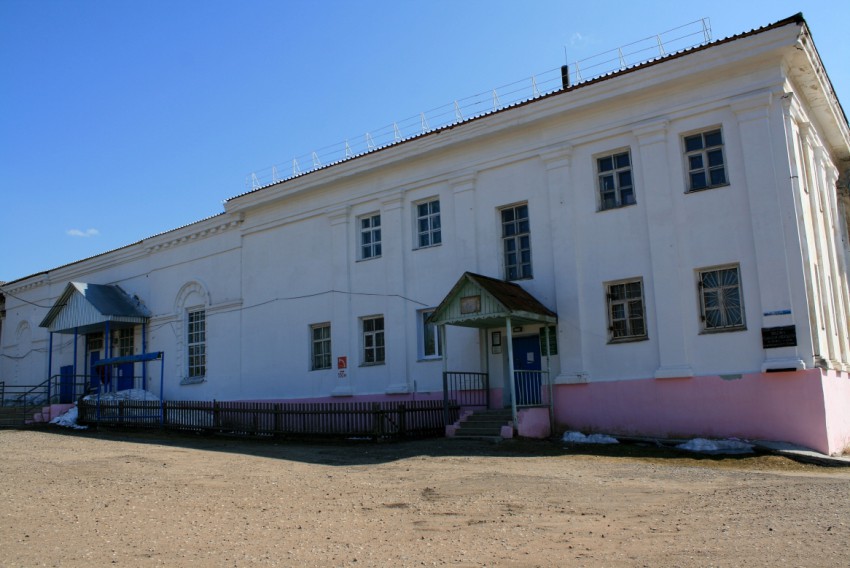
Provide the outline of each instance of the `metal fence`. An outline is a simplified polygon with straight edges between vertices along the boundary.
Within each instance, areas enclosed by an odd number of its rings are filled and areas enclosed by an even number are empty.
[[[443,436],[445,432],[444,401],[421,401],[357,403],[277,403],[253,402],[185,401],[83,400],[78,404],[80,424],[215,432],[243,435],[271,435],[287,437],[323,437],[389,439]],[[451,423],[458,419],[459,406],[452,401],[448,407]]]

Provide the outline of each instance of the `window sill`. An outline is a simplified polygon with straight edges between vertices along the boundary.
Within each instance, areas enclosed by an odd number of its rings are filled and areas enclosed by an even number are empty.
[[[182,385],[189,385],[200,384],[206,382],[206,377],[184,377],[179,384]]]
[[[327,371],[333,370],[332,369],[332,367],[326,367],[322,368],[312,368],[311,367],[310,372]]]
[[[599,213],[610,211],[615,211],[637,206],[637,202],[633,203],[605,208],[600,208],[596,210]]]
[[[644,341],[648,341],[650,337],[646,336],[638,336],[640,337],[634,336],[636,337],[626,337],[614,339],[609,339],[608,344],[610,345],[628,343],[632,343]]]
[[[434,244],[416,247],[413,248],[414,251],[419,250],[423,250],[437,248],[441,246],[442,246],[442,242],[440,243]]]
[[[381,254],[376,256],[365,258],[359,258],[355,261],[357,262],[366,262],[382,258]]]
[[[721,333],[734,332],[747,331],[747,326],[735,326],[737,327],[732,327],[713,329],[703,329],[700,333],[700,335],[711,335]]]
[[[443,360],[442,356],[428,356],[424,357],[419,357],[416,362],[438,362]]]
[[[383,362],[367,363],[362,363],[358,366],[360,367],[371,367],[382,366],[386,364],[385,361],[381,361]]]
[[[732,184],[726,183],[725,184],[721,184],[709,186],[697,189],[692,189],[688,188],[685,192],[685,194],[698,193],[706,191],[726,187],[728,187]]]

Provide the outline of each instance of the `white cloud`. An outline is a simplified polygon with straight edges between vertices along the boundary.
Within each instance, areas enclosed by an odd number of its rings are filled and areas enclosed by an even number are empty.
[[[77,229],[70,229],[65,232],[70,236],[77,237],[90,237],[99,235],[99,231],[94,228],[90,228],[84,231]]]
[[[571,36],[570,41],[571,46],[583,45],[587,43],[587,38],[580,33],[576,32]]]

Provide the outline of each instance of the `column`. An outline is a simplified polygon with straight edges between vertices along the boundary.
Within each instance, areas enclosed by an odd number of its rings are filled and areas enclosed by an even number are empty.
[[[347,356],[349,363],[345,378],[340,378],[331,393],[334,396],[348,396],[354,394],[353,379],[358,367],[353,363],[359,359],[359,346],[357,322],[352,316],[351,295],[347,293],[351,291],[350,267],[355,251],[350,244],[351,235],[350,218],[350,207],[345,206],[329,211],[328,217],[331,229],[331,249],[332,283],[333,289],[339,292],[332,295],[332,317],[331,324],[332,366],[336,367],[337,356]]]
[[[799,239],[794,192],[789,180],[787,147],[783,138],[783,129],[773,133],[771,120],[778,117],[777,126],[783,123],[776,104],[777,116],[771,116],[772,92],[763,91],[738,97],[732,102],[731,107],[737,118],[743,156],[745,178],[743,186],[747,191],[756,262],[757,283],[744,282],[744,293],[756,286],[763,313],[755,321],[748,319],[747,326],[757,332],[762,328],[794,325],[808,314],[798,312],[805,309],[802,304],[794,302],[791,286],[794,265],[802,266],[801,258],[789,259],[789,255],[799,256]],[[799,349],[801,330],[798,326],[798,346],[767,349],[762,371],[774,368],[805,368]],[[777,159],[777,155],[784,156],[784,163]]]
[[[560,366],[560,374],[553,380],[557,383],[586,382],[588,374],[585,365],[587,348],[582,333],[583,310],[581,302],[581,268],[578,254],[581,240],[578,234],[577,216],[570,184],[572,147],[568,144],[561,144],[547,149],[540,156],[546,171],[548,198],[550,215],[549,224],[553,244],[552,251],[555,303],[555,310],[558,314],[557,337]]]
[[[644,187],[653,189],[642,192],[646,212],[652,274],[651,286],[647,286],[647,293],[652,293],[657,323],[657,341],[660,365],[655,374],[656,379],[694,376],[690,363],[690,347],[686,339],[693,332],[689,328],[686,332],[683,314],[686,313],[684,295],[694,293],[691,286],[683,287],[681,254],[676,219],[680,217],[675,205],[682,189],[681,184],[673,184],[668,156],[668,123],[665,119],[643,124],[633,130],[638,142],[638,151],[642,165]]]
[[[460,267],[462,271],[478,272],[478,255],[476,233],[476,227],[477,223],[475,205],[475,173],[469,173],[450,181],[450,183],[454,198],[454,217],[456,246],[455,247],[457,258],[456,265]],[[460,273],[456,277],[460,277]]]

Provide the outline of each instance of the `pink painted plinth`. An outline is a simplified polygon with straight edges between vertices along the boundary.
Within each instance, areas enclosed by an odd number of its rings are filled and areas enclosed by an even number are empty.
[[[749,374],[729,376],[707,376],[676,379],[653,379],[601,382],[556,386],[555,396],[556,420],[559,426],[571,429],[625,435],[641,435],[663,437],[687,437],[700,436],[720,438],[734,437],[792,442],[828,454],[840,453],[850,445],[850,380],[846,373],[815,369],[795,372]]]

